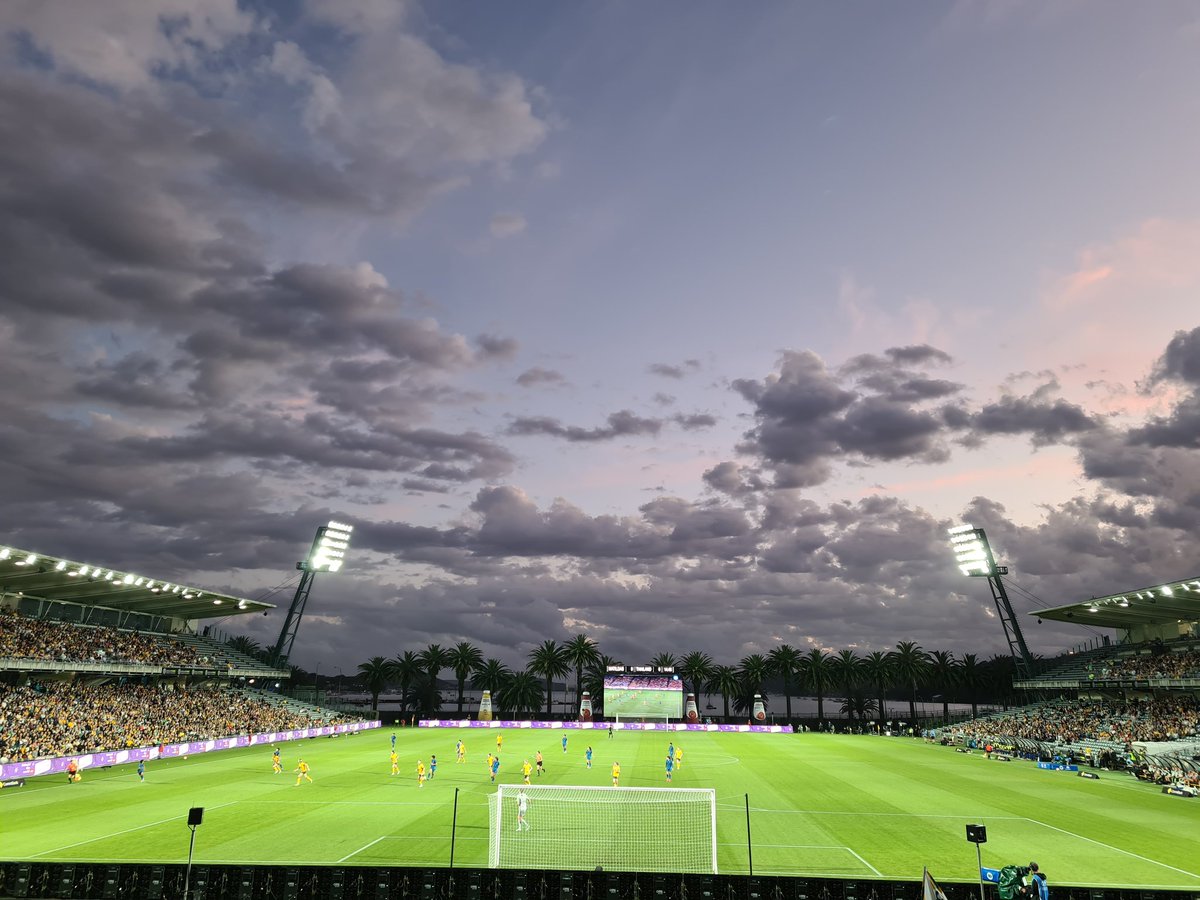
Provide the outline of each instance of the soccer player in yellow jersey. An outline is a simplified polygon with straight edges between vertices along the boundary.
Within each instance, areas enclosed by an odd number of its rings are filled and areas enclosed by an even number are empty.
[[[308,764],[303,759],[299,759],[297,768],[294,771],[298,773],[296,784],[296,787],[300,785],[302,780],[306,780],[311,784],[313,781],[309,774],[310,768]]]
[[[503,734],[497,734],[496,740],[497,756],[502,749],[503,738]]]
[[[418,760],[416,771],[419,788],[423,788],[426,777],[426,771],[424,762],[422,760]]]
[[[677,769],[681,768],[682,764],[682,757],[683,753],[681,747],[677,745],[675,748],[674,759],[675,757],[675,768]]]
[[[456,742],[456,763],[465,763],[465,745],[461,739]]]
[[[398,756],[395,750],[390,752],[391,775],[399,775]]]
[[[621,771],[619,762],[613,762],[611,773],[612,775],[612,783],[614,787],[619,786],[619,780]]]
[[[273,773],[278,774],[282,772],[282,768],[280,755],[280,751],[278,747],[273,747],[272,756]]]
[[[532,767],[528,759],[524,759],[522,769],[523,779],[525,784],[530,784],[530,776],[532,772]]]
[[[486,758],[486,771],[490,774],[492,768],[492,764],[495,757],[490,751]]]

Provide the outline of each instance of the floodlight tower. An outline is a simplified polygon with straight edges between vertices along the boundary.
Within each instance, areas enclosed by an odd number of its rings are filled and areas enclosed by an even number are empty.
[[[315,575],[319,572],[338,572],[345,562],[345,554],[348,549],[353,526],[333,521],[318,528],[309,553],[305,560],[295,565],[303,573],[276,643],[270,655],[271,664],[281,668],[286,665],[301,621]]]
[[[1007,566],[997,566],[984,530],[965,523],[949,529],[950,542],[963,575],[987,578],[1016,668],[1018,678],[1030,678],[1033,673],[1033,661],[1025,642],[1020,626],[1011,606],[1002,578],[1008,571]]]

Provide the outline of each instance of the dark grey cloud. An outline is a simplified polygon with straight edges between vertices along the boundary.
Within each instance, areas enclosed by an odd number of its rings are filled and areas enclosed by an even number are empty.
[[[1177,331],[1154,366],[1152,377],[1156,380],[1176,379],[1194,385],[1200,386],[1200,326],[1189,331]]]
[[[571,442],[601,442],[629,436],[656,435],[662,430],[663,422],[659,419],[641,417],[629,410],[622,410],[608,415],[605,425],[589,428],[566,425],[556,418],[548,417],[516,417],[506,430],[508,434],[518,436],[542,435],[562,438]]]
[[[648,371],[653,374],[672,379],[683,379],[690,371],[694,371],[700,368],[700,360],[692,359],[687,359],[682,364],[654,363],[648,367]]]
[[[566,377],[559,371],[534,366],[519,374],[515,380],[517,384],[523,387],[533,387],[538,385],[559,386],[567,383]]]
[[[1085,411],[1082,407],[1063,400],[1045,400],[1034,397],[1021,397],[1009,396],[984,406],[971,417],[971,427],[979,434],[1028,434],[1035,445],[1046,445],[1063,441],[1067,437],[1094,430],[1101,424],[1101,420]]]
[[[672,421],[676,422],[682,429],[690,431],[703,429],[712,427],[716,425],[717,421],[716,417],[710,414],[704,413],[695,413],[691,414],[680,414],[672,417]]]
[[[513,359],[519,349],[519,345],[515,338],[492,335],[481,335],[477,337],[476,342],[480,349],[481,354],[486,357],[501,360]]]

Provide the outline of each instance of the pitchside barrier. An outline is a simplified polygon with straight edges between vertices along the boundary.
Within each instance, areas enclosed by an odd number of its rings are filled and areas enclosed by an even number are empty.
[[[421,719],[417,726],[424,728],[487,728],[532,729],[597,730],[607,730],[610,726],[614,731],[618,730],[741,733],[795,733],[791,725],[730,725],[647,722],[559,721],[501,720],[482,721],[471,719]]]
[[[188,900],[423,900],[575,900],[621,900],[640,897],[644,900],[881,900],[922,900],[922,879],[917,875],[906,881],[698,874],[674,875],[593,871],[541,871],[429,868],[202,865],[192,866]],[[0,862],[0,898],[103,898],[107,900],[171,900],[183,897],[186,865],[178,864]],[[1054,885],[1050,888],[1053,900],[1200,900],[1197,891],[1125,890]],[[948,900],[979,900],[979,884],[938,881],[938,887]],[[986,900],[998,900],[994,887],[988,886]]]
[[[72,756],[11,763],[0,765],[0,781],[66,772],[69,763],[74,760],[80,769],[108,767],[136,761],[182,757],[195,754],[241,748],[325,736],[348,734],[380,727],[380,721],[371,721],[230,737],[194,742],[179,743],[109,752],[95,752]]]

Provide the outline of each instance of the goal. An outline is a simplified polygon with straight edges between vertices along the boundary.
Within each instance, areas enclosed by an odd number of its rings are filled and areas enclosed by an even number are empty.
[[[715,789],[518,785],[502,785],[490,796],[489,863],[491,867],[572,870],[590,870],[602,865],[606,870],[683,873],[717,873]],[[525,823],[519,822],[518,811],[522,791],[526,801]]]

